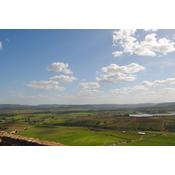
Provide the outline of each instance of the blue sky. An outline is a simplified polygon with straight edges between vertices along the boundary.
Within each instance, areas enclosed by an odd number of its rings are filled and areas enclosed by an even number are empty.
[[[91,30],[83,30],[77,29],[71,30],[58,29],[60,30],[18,30],[6,30],[0,30],[0,71],[1,81],[0,104],[25,104],[29,105],[46,104],[116,104],[143,103],[152,102],[156,103],[163,102],[173,102],[175,98],[175,30],[141,29],[137,30],[133,29]]]

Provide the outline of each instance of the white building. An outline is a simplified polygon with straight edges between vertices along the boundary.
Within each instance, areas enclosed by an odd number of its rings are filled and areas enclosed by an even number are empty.
[[[144,135],[146,134],[142,132],[138,132],[138,135]]]

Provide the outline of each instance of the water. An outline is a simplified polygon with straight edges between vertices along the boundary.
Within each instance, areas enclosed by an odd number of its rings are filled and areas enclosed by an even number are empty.
[[[162,116],[171,116],[175,115],[175,113],[172,113],[168,114],[129,114],[129,117],[149,117]]]

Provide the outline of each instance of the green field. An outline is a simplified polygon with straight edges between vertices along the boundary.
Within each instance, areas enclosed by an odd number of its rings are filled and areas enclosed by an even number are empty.
[[[175,137],[169,136],[160,136],[158,137],[145,140],[133,141],[134,142],[120,144],[119,146],[175,146]]]
[[[59,142],[66,145],[75,146],[99,146],[106,145],[118,142],[122,140],[125,141],[126,139],[119,138],[111,134],[112,135],[107,135],[104,133],[99,132],[97,131],[93,131],[88,129],[84,129],[77,127],[73,127],[55,126],[35,126],[28,130],[17,134],[19,135],[29,137],[38,138],[42,140],[46,140],[50,141]]]
[[[7,112],[1,112],[0,117],[0,130],[9,132],[14,130],[18,132],[18,135],[36,138],[43,140],[58,142],[62,144],[73,146],[98,146],[107,145],[120,142],[121,141],[127,141],[127,143],[119,144],[119,146],[163,146],[168,146],[174,145],[175,127],[175,116],[161,117],[154,117],[151,119],[161,119],[162,121],[155,122],[151,121],[141,120],[144,122],[135,122],[134,117],[128,117],[128,113],[138,113],[141,111],[133,110],[117,110],[119,111],[97,110],[79,109],[77,108],[73,109],[61,108],[56,109],[38,110],[33,111],[31,110],[18,110]],[[138,135],[138,132],[145,132],[145,135]],[[29,127],[30,125],[30,130],[25,130]],[[121,132],[125,130],[125,133]]]

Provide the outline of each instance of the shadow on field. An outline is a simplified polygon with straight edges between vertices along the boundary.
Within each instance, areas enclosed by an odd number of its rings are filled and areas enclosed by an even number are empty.
[[[56,126],[50,125],[42,125],[38,126],[34,126],[37,128],[56,128]]]

